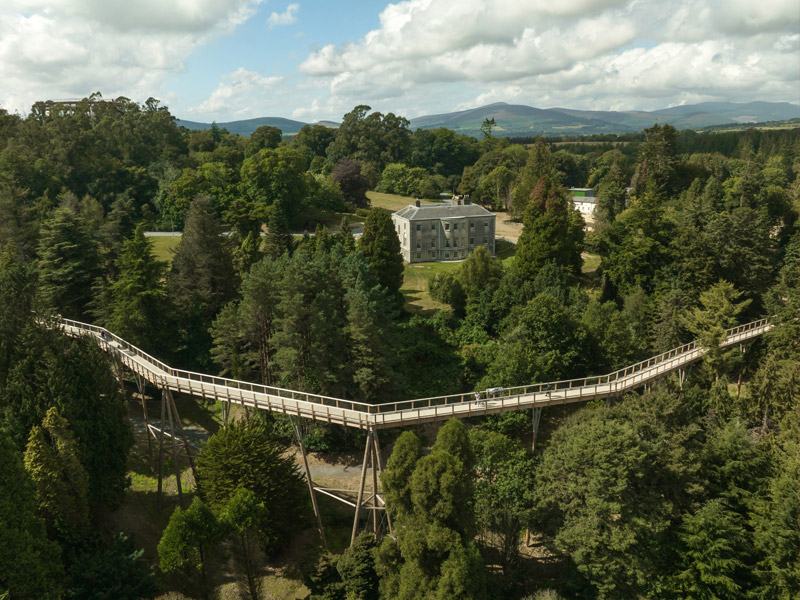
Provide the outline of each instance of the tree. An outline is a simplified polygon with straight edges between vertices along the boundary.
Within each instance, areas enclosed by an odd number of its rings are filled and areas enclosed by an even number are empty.
[[[88,527],[89,522],[88,499],[88,476],[78,457],[78,448],[68,423],[55,407],[50,407],[40,427],[33,427],[30,432],[24,458],[26,468],[36,488],[37,510],[51,530],[57,525],[64,523],[79,531]]]
[[[342,159],[336,165],[331,174],[332,179],[339,185],[345,201],[352,206],[359,208],[368,208],[370,205],[370,201],[365,194],[370,188],[369,180],[362,174],[362,165],[358,161],[349,159]]]
[[[249,157],[257,153],[263,149],[275,149],[280,145],[282,137],[282,132],[279,128],[265,125],[257,128],[250,136],[245,147],[245,157]]]
[[[280,207],[291,225],[299,225],[308,189],[305,159],[296,149],[288,147],[280,147],[273,149],[263,149],[244,160],[241,170],[241,182],[249,203],[249,209],[259,224],[266,220],[267,208],[274,205]]]
[[[400,242],[388,213],[381,209],[372,209],[365,220],[362,236],[358,240],[357,247],[364,255],[372,266],[378,277],[378,281],[393,295],[397,294],[402,286],[404,269],[403,260],[400,250]]]
[[[675,128],[668,124],[660,126],[656,123],[653,127],[644,130],[645,140],[639,150],[639,162],[636,167],[634,177],[631,183],[634,195],[640,197],[649,192],[658,195],[662,194],[668,198],[672,197],[677,190],[677,173],[678,161],[675,140],[677,132]]]
[[[177,310],[183,341],[182,353],[187,367],[194,368],[207,368],[211,341],[208,330],[213,320],[224,305],[234,298],[238,283],[222,226],[207,197],[199,196],[193,201],[188,210],[183,234],[175,253],[167,279],[167,286],[171,302]]]
[[[220,521],[229,527],[233,533],[233,555],[237,567],[241,592],[248,595],[253,600],[260,600],[263,586],[258,572],[263,561],[263,555],[259,533],[260,527],[269,520],[269,512],[263,503],[258,500],[253,492],[245,488],[239,488],[227,502],[220,513]]]
[[[270,552],[282,547],[301,524],[305,513],[305,486],[297,465],[291,457],[285,455],[286,445],[270,432],[269,426],[260,418],[252,418],[246,421],[233,422],[212,436],[197,458],[196,465],[199,490],[211,507],[219,511],[225,506],[240,488],[250,490],[259,502],[269,509],[268,519],[259,523],[259,532],[265,548]]]
[[[553,260],[556,264],[569,268],[574,275],[579,274],[582,263],[581,253],[583,246],[583,220],[578,211],[574,209],[564,189],[541,177],[532,191],[529,203],[524,213],[523,228],[518,244],[514,265],[526,279],[532,279],[547,261]]]
[[[744,591],[741,584],[743,573],[746,567],[742,559],[747,541],[747,535],[740,516],[729,509],[724,501],[716,499],[704,504],[696,513],[684,515],[679,535],[682,545],[680,570],[675,579],[675,585],[682,598],[693,600],[731,599],[741,598]]]
[[[214,553],[223,533],[213,512],[196,496],[187,510],[183,510],[178,506],[174,511],[158,545],[158,551],[160,568],[165,572],[183,571],[189,580],[191,588],[196,587],[206,600],[212,597],[212,585],[210,579]],[[197,573],[201,576],[196,586],[192,577]]]
[[[706,349],[705,359],[714,371],[717,380],[735,355],[735,351],[722,349],[720,345],[725,339],[727,330],[736,324],[738,315],[750,305],[750,299],[739,301],[742,294],[732,284],[725,281],[720,281],[707,290],[700,294],[700,306],[693,309],[686,317],[686,325],[690,332],[695,335],[702,347]]]
[[[105,326],[131,343],[152,352],[164,354],[170,346],[169,328],[170,308],[163,280],[166,264],[155,259],[152,250],[152,244],[144,235],[143,226],[139,223],[132,239],[126,241],[117,263],[120,277],[110,285],[108,293],[108,305],[106,310]]]
[[[474,461],[465,426],[454,418],[442,427],[430,454],[419,459],[419,442],[412,433],[404,433],[398,440],[396,451],[400,453],[396,459],[394,452],[382,477],[387,490],[388,510],[397,510],[395,518],[397,541],[386,538],[377,553],[376,570],[381,577],[381,596],[408,599],[426,597],[438,600],[448,598],[478,599],[486,596],[485,572],[479,552],[472,541],[472,466]]]
[[[81,319],[85,317],[91,297],[92,282],[100,275],[97,248],[96,244],[73,210],[59,207],[43,225],[39,243],[37,266],[40,274],[40,292],[48,305],[70,318]]]
[[[484,138],[492,137],[492,129],[496,126],[496,122],[494,118],[488,119],[490,118],[485,118],[480,128],[482,134]]]
[[[640,399],[630,396],[613,408],[583,408],[556,430],[542,453],[533,488],[536,509],[535,520],[541,531],[553,537],[553,546],[570,557],[577,571],[572,579],[577,583],[583,577],[599,598],[629,598],[657,593],[660,569],[671,570],[674,547],[669,544],[677,517],[688,501],[687,493],[694,481],[695,465],[691,451],[696,445],[697,427],[688,423],[678,398],[668,393],[658,393]]]
[[[47,539],[43,521],[36,514],[36,505],[34,488],[24,468],[21,455],[8,435],[0,428],[0,488],[3,492],[0,496],[0,588],[15,598],[29,598],[56,599],[61,597],[63,592],[63,574],[60,557],[60,550],[57,544]]]
[[[532,504],[533,463],[530,457],[519,444],[499,433],[477,429],[469,431],[469,440],[476,457],[475,478],[475,500],[474,515],[480,538],[488,548],[492,534],[499,537],[500,564],[508,587],[519,560],[520,532],[529,523]]]

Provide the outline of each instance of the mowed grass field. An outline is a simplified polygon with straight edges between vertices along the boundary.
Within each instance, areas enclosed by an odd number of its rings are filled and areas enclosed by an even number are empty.
[[[148,239],[152,244],[154,254],[158,260],[168,262],[166,263],[171,264],[174,253],[174,249],[176,249],[181,239],[181,236],[149,236]]]
[[[372,207],[382,208],[391,212],[395,212],[411,204],[414,204],[416,200],[412,197],[376,192],[372,191],[368,191],[366,195],[370,201]],[[420,204],[434,204],[439,203],[434,201],[421,199]]]

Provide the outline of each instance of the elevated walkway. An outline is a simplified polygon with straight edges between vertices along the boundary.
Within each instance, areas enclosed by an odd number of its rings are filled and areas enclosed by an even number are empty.
[[[485,391],[408,400],[378,404],[370,404],[247,382],[173,368],[105,329],[97,326],[61,318],[57,324],[70,336],[91,336],[100,347],[127,368],[161,389],[319,421],[367,430],[390,428],[444,420],[454,417],[462,418],[516,410],[614,397],[643,386],[670,373],[682,370],[702,358],[706,351],[695,341],[605,375],[503,388],[491,388]],[[721,347],[746,343],[760,336],[773,327],[766,318],[729,329]]]

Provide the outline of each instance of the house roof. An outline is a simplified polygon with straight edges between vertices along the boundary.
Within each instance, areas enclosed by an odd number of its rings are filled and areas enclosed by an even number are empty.
[[[418,220],[441,219],[469,217],[494,217],[495,215],[481,206],[474,204],[459,205],[441,204],[435,204],[421,206],[409,205],[393,214],[408,220]]]

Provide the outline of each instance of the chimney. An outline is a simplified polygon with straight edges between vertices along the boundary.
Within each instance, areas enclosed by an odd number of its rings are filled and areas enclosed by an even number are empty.
[[[470,205],[471,203],[471,202],[468,196],[464,198],[464,205]]]
[[[462,205],[461,204],[461,202],[460,198],[457,202],[458,206]]]
[[[416,200],[415,203],[415,205],[416,207],[420,207],[420,200]]]

